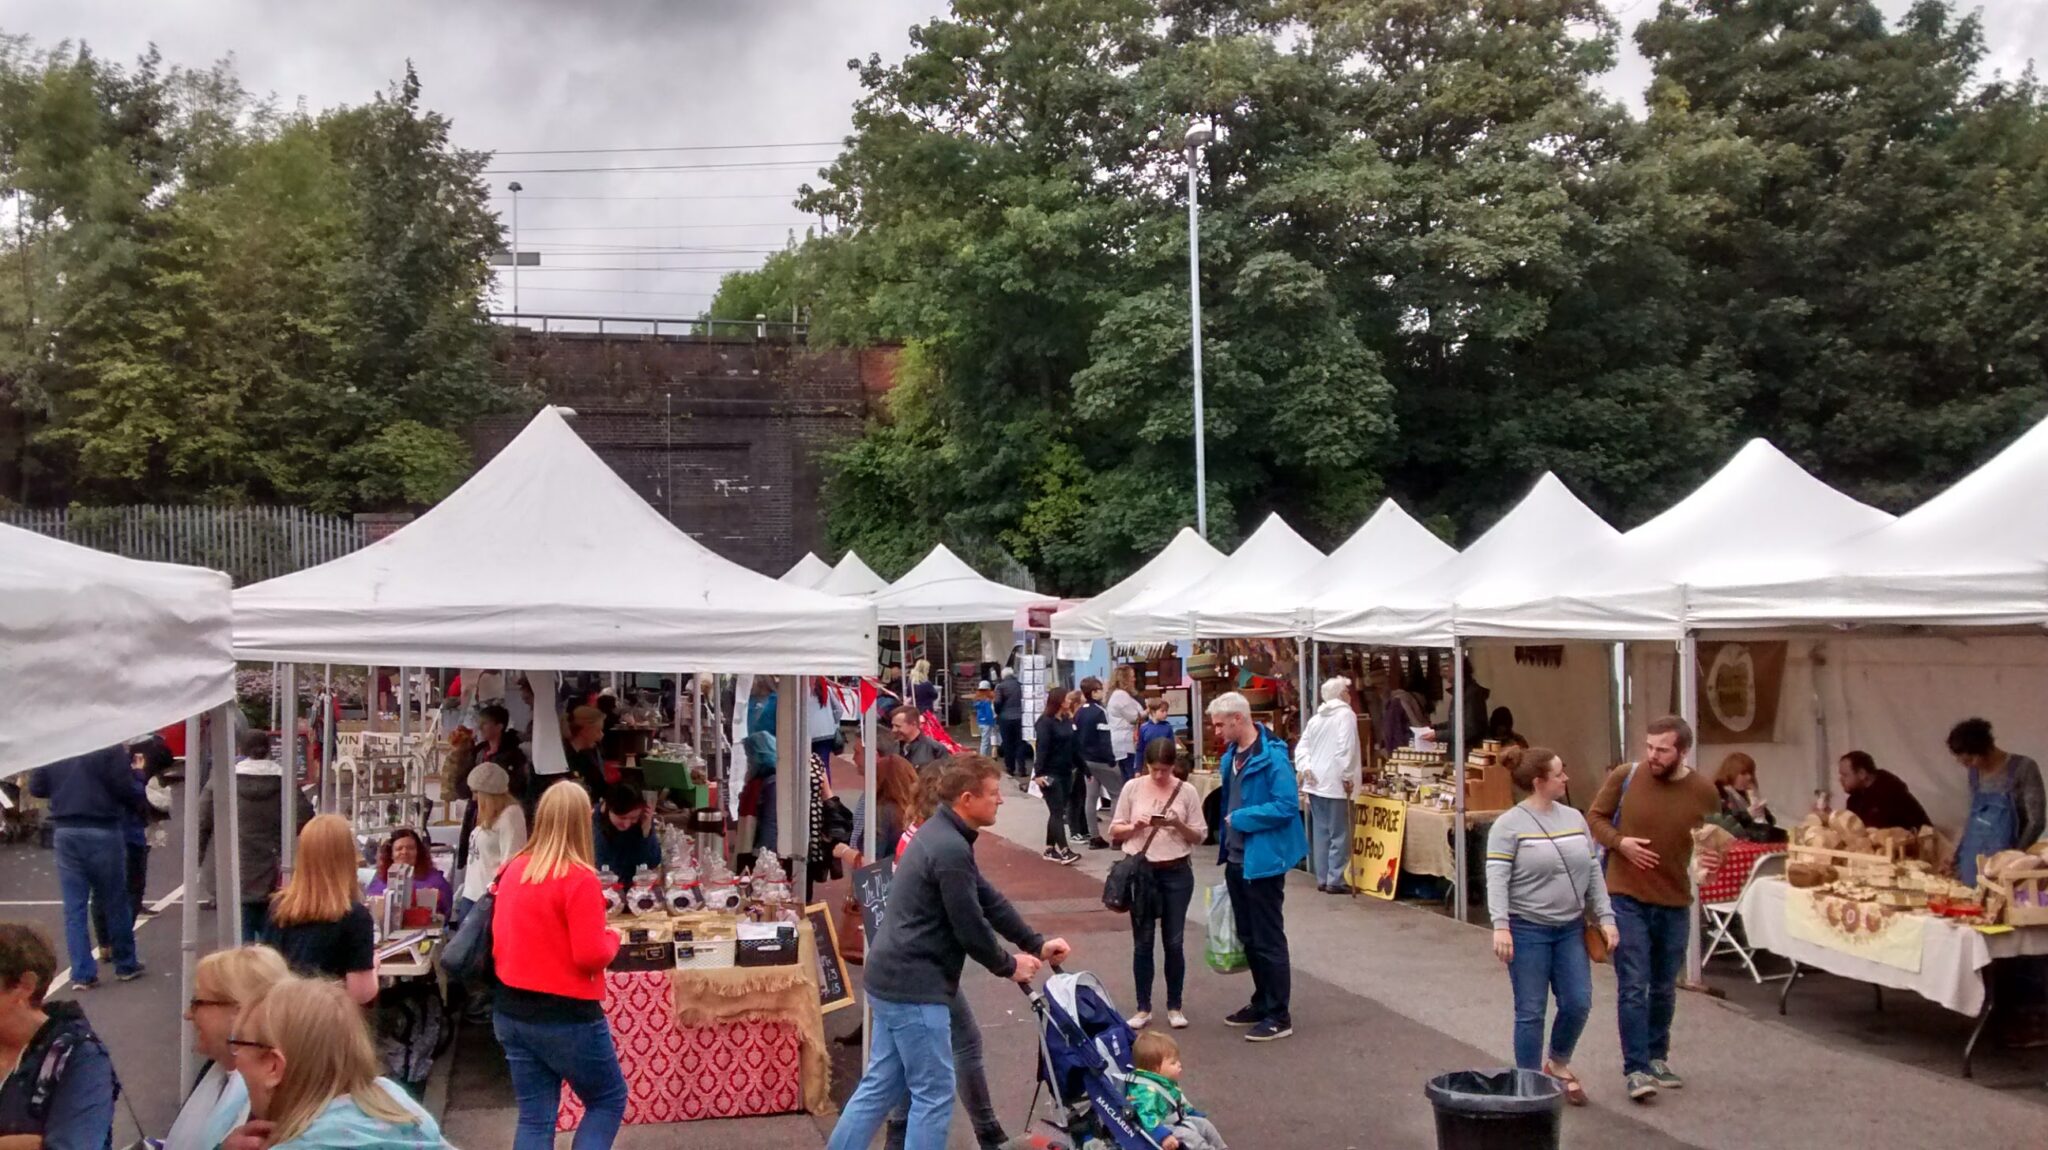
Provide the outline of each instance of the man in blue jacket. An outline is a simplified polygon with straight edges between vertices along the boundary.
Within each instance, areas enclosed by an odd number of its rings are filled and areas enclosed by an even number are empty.
[[[117,978],[125,982],[143,975],[133,934],[134,916],[128,893],[123,824],[131,815],[146,819],[148,808],[143,785],[132,769],[132,757],[125,747],[118,745],[37,768],[29,781],[30,794],[48,800],[73,985],[85,990],[98,984],[98,968],[89,927],[89,904],[95,900],[105,909],[107,931]]]
[[[1229,692],[1215,698],[1206,709],[1223,748],[1221,759],[1222,829],[1219,839],[1233,917],[1253,979],[1252,1002],[1225,1018],[1230,1026],[1251,1027],[1247,1039],[1263,1043],[1291,1035],[1291,971],[1282,910],[1287,872],[1303,860],[1307,850],[1293,770],[1285,743],[1251,718],[1249,703],[1241,693]]]

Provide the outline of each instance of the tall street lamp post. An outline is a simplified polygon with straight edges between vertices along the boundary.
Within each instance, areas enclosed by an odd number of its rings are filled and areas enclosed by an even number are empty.
[[[1193,394],[1193,416],[1197,529],[1199,535],[1207,540],[1204,395],[1199,250],[1197,174],[1201,148],[1215,139],[1215,128],[1208,123],[1198,121],[1187,128],[1184,138],[1187,168],[1190,263]]]
[[[519,295],[519,278],[520,250],[518,236],[519,229],[518,196],[523,189],[519,181],[513,181],[508,184],[508,190],[511,194],[512,222],[512,271],[513,311],[516,317],[520,310]]]

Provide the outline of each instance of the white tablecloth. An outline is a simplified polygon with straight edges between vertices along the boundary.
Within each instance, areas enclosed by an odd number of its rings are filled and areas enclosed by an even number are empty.
[[[1753,881],[1736,906],[1746,935],[1753,946],[1836,975],[1889,988],[1910,990],[1952,1011],[1973,1017],[1982,1010],[1985,994],[1981,970],[1994,959],[2048,954],[2048,928],[2029,928],[1988,936],[1969,926],[1933,917],[1926,924],[1919,972],[1903,970],[1792,937],[1787,928],[1785,904],[1791,889],[1784,879],[1772,877]]]

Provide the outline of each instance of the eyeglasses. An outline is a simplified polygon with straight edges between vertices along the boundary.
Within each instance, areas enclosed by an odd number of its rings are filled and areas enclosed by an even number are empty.
[[[277,1049],[273,1044],[230,1037],[227,1041],[228,1046],[236,1048],[244,1048],[262,1051],[268,1051]]]
[[[188,1007],[193,1010],[208,1006],[230,1008],[238,1006],[235,1002],[227,1000],[220,1000],[194,997],[188,1001]]]

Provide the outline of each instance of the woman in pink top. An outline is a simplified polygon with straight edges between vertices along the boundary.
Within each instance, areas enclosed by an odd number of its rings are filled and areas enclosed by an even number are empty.
[[[1171,739],[1158,738],[1143,748],[1144,773],[1121,788],[1114,811],[1110,835],[1127,855],[1143,855],[1152,866],[1152,897],[1135,902],[1131,909],[1134,938],[1133,967],[1138,1010],[1128,1021],[1133,1028],[1145,1028],[1152,1018],[1151,999],[1154,976],[1153,943],[1155,923],[1164,942],[1168,1021],[1172,1028],[1185,1028],[1189,1023],[1181,1008],[1186,966],[1183,939],[1187,913],[1195,887],[1190,854],[1207,834],[1197,792],[1173,774],[1178,749]]]

